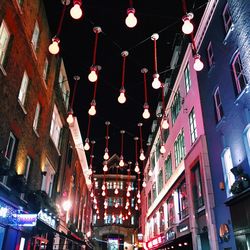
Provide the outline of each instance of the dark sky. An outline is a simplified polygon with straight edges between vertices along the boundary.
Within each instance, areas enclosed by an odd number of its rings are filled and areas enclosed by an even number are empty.
[[[154,51],[153,42],[150,38],[153,33],[158,33],[157,48],[158,71],[162,82],[171,74],[169,67],[175,41],[184,38],[181,29],[184,12],[182,0],[159,0],[151,1],[147,0],[133,1],[133,5],[135,9],[138,22],[136,27],[131,29],[125,26],[126,11],[131,1],[126,0],[84,0],[82,6],[84,14],[80,20],[73,20],[69,14],[72,3],[67,7],[60,35],[60,55],[63,57],[71,89],[74,83],[73,76],[78,74],[81,78],[78,84],[73,107],[74,113],[77,117],[84,141],[87,133],[88,119],[88,110],[93,96],[94,84],[89,82],[87,78],[92,63],[95,35],[93,31],[93,26],[100,26],[103,32],[99,34],[96,58],[96,64],[101,65],[102,69],[100,73],[97,87],[96,106],[97,114],[91,119],[90,140],[95,140],[93,168],[101,170],[105,145],[105,121],[110,120],[110,134],[109,146],[110,156],[115,153],[120,155],[121,145],[120,130],[125,130],[124,139],[124,160],[135,162],[135,155],[134,136],[139,136],[138,122],[142,122],[143,145],[145,152],[147,139],[151,129],[152,121],[156,119],[155,110],[158,102],[161,98],[161,90],[154,90],[151,86],[154,69]],[[56,33],[63,6],[60,0],[44,0],[51,31],[52,38]],[[206,5],[207,0],[187,0],[186,11],[195,13],[194,26],[198,26],[198,20]],[[119,104],[117,100],[122,80],[122,58],[121,53],[124,49],[130,53],[126,59],[125,86],[127,100],[125,104]],[[148,102],[150,106],[151,118],[145,121],[142,117],[144,98],[143,75],[140,70],[144,67],[148,68],[147,78],[148,94]],[[90,154],[87,152],[88,160]]]

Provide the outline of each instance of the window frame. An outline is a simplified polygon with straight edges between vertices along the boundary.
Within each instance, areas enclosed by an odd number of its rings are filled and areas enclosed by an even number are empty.
[[[26,71],[24,71],[22,79],[21,84],[19,91],[18,97],[18,101],[21,106],[24,107],[27,94],[28,87],[29,83],[29,77]]]
[[[39,120],[41,112],[41,105],[38,101],[37,103],[36,107],[35,112],[33,123],[33,129],[35,132],[39,132],[36,130],[38,130]]]
[[[184,133],[183,128],[180,133],[178,135],[174,143],[174,147],[175,163],[175,167],[177,167],[181,162],[184,159],[185,155],[185,146]]]
[[[38,21],[36,20],[34,27],[31,41],[32,47],[34,50],[36,52],[38,48],[38,44],[40,35],[40,29]]]
[[[54,183],[55,171],[52,165],[48,159],[47,157],[46,160],[44,170],[44,176],[43,174],[42,179],[41,190],[46,192],[49,197],[53,196],[52,195],[53,187]]]
[[[5,59],[8,48],[9,43],[11,35],[7,25],[5,21],[6,20],[2,20],[0,27],[0,46],[2,40],[4,40],[3,45],[1,46],[0,47],[0,65],[3,66],[4,64]],[[3,37],[4,35],[5,37],[5,38]],[[1,48],[2,47],[2,50]]]
[[[193,144],[196,140],[198,136],[197,129],[196,118],[194,110],[194,107],[193,107],[189,114],[189,124],[190,130],[191,144]]]
[[[214,65],[214,54],[211,40],[208,45],[206,51],[207,49],[207,54],[208,64],[210,68]]]
[[[173,172],[172,165],[172,158],[170,153],[165,160],[164,162],[165,178],[165,184],[171,177]],[[171,169],[170,174],[169,178],[168,176],[168,173],[167,168]],[[170,162],[169,163],[169,164],[166,163]]]
[[[184,70],[184,78],[185,86],[186,94],[188,93],[191,87],[192,83],[191,79],[190,70],[189,64],[188,62]]]
[[[222,15],[223,19],[224,29],[225,27],[226,35],[228,33],[232,25],[232,21],[231,12],[230,14],[228,3],[227,3],[224,8],[223,11]]]
[[[171,110],[172,124],[174,124],[180,112],[182,104],[181,103],[181,98],[179,90],[175,93],[175,94],[173,102],[171,106]]]
[[[216,121],[218,122],[222,120],[220,119],[222,119],[224,115],[222,103],[221,99],[219,86],[215,89],[213,97],[214,101],[215,108],[216,114]]]
[[[48,79],[48,75],[49,63],[48,59],[46,56],[44,63],[43,74],[43,78],[45,82],[46,83]]]

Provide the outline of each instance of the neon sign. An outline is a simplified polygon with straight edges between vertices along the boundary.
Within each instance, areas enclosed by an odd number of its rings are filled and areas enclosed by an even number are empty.
[[[37,214],[14,214],[13,216],[16,220],[18,225],[25,227],[29,227],[36,226],[37,218]]]
[[[46,224],[55,229],[56,229],[56,221],[53,217],[46,213],[41,210],[40,211],[37,216],[38,220],[39,219]]]

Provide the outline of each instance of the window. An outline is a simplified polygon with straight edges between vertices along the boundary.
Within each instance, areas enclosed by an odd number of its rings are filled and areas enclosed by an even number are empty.
[[[24,177],[26,180],[27,182],[28,179],[31,165],[31,161],[32,162],[30,157],[27,155],[26,158],[25,166],[24,173]]]
[[[156,152],[152,153],[150,160],[151,164],[150,164],[152,167],[153,170],[155,167],[155,153]]]
[[[48,195],[50,198],[52,194],[53,184],[55,172],[54,168],[52,166],[47,158],[46,159],[45,166],[43,172],[42,185],[41,190],[45,191]]]
[[[131,225],[134,225],[135,224],[135,220],[134,216],[131,216]],[[121,224],[122,224],[122,223],[121,222]]]
[[[250,162],[250,125],[248,125],[244,131],[244,135],[243,140],[244,138],[244,143],[245,147],[248,160],[249,164]]]
[[[240,53],[237,53],[232,63],[233,76],[235,81],[237,92],[238,94],[241,93],[242,90],[244,90],[247,84],[246,78],[245,78],[241,61],[240,57]]]
[[[190,131],[191,139],[191,143],[194,143],[197,138],[197,131],[196,120],[194,111],[194,107],[189,114],[189,121]]]
[[[186,93],[188,93],[191,86],[191,85],[190,70],[189,65],[188,63],[184,71],[184,77],[185,83]]]
[[[211,41],[210,41],[207,48],[207,52],[208,64],[210,68],[214,65],[214,55]]]
[[[180,91],[176,92],[171,108],[172,124],[173,122],[173,125],[176,120],[181,109],[181,97],[179,92]]]
[[[164,232],[165,228],[165,221],[164,208],[162,205],[159,210],[159,218],[160,220],[159,225],[160,233]]]
[[[48,60],[46,57],[45,59],[43,73],[43,78],[45,81],[46,82],[47,81],[48,73],[48,67],[49,65]]]
[[[187,216],[188,214],[188,203],[187,196],[186,183],[184,182],[182,182],[178,189],[179,206],[179,210],[180,212],[179,217],[180,215],[180,220],[181,220]]]
[[[148,209],[152,204],[151,191],[150,189],[150,192],[148,194]]]
[[[37,132],[39,120],[41,110],[41,106],[39,102],[38,102],[36,106],[35,114],[33,123],[33,127],[34,131],[35,131]]]
[[[171,177],[172,173],[172,164],[171,155],[169,155],[165,161],[165,181],[166,181]]]
[[[40,33],[39,28],[39,26],[37,20],[34,27],[34,29],[31,42],[32,42],[32,45],[35,51],[37,50],[37,48],[39,37],[39,31]]]
[[[167,204],[167,210],[168,214],[167,212],[168,218],[168,227],[170,227],[174,224],[175,220],[174,213],[175,215],[174,206],[174,200],[172,194],[169,199],[168,197]]]
[[[228,4],[226,4],[225,8],[224,8],[222,16],[223,16],[223,20],[226,33],[228,33],[229,30],[232,24],[232,22],[231,13],[230,15]]]
[[[193,194],[195,209],[197,210],[202,207],[203,207],[204,203],[202,191],[202,184],[201,182],[200,167],[198,163],[197,165],[192,171],[191,181],[192,185]]]
[[[163,138],[164,144],[166,142],[169,135],[169,128],[168,129],[164,129],[162,132],[163,134]]]
[[[231,187],[233,184],[235,180],[235,178],[231,170],[233,168],[233,164],[231,155],[231,151],[229,147],[228,147],[224,149],[221,156],[222,160],[223,171],[224,175],[224,179],[226,192],[228,197],[231,195],[231,190],[230,192]]]
[[[18,98],[19,102],[23,107],[25,102],[27,91],[29,79],[26,70],[23,75],[23,76],[20,89],[19,92]]]
[[[216,121],[219,122],[222,118],[224,114],[220,95],[219,87],[217,87],[214,93],[214,101],[215,105],[216,117]]]
[[[156,161],[158,161],[160,154],[161,142],[159,137],[157,144],[156,143],[156,148],[155,157]]]
[[[7,50],[9,41],[10,39],[10,33],[6,24],[4,20],[3,20],[0,27],[0,65],[3,65]]]
[[[184,158],[185,154],[185,147],[184,140],[184,136],[183,129],[180,134],[178,136],[174,144],[175,158],[175,166],[177,167]]]
[[[50,130],[50,135],[54,143],[57,148],[58,149],[59,149],[59,145],[60,137],[62,126],[62,122],[61,122],[59,113],[57,108],[54,104],[54,108],[52,118]]]
[[[158,175],[158,194],[159,194],[163,187],[163,174],[161,169]]]
[[[64,101],[64,103],[67,109],[69,104],[70,89],[68,83],[66,72],[63,61],[61,64],[61,66],[58,79],[59,84],[61,91],[62,97]]]
[[[153,202],[155,200],[157,196],[156,183],[154,183],[152,187],[152,189],[153,193],[152,191],[153,197]]]

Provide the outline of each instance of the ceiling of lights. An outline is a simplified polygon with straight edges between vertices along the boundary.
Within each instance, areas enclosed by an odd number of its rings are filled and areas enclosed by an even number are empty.
[[[154,53],[151,37],[152,33],[158,33],[157,48],[158,71],[162,82],[171,75],[170,62],[176,41],[183,38],[181,31],[183,11],[183,0],[133,1],[133,5],[138,22],[136,28],[128,28],[125,24],[126,13],[130,0],[83,0],[82,8],[84,15],[80,20],[73,20],[69,14],[72,3],[67,7],[60,36],[60,53],[63,58],[72,90],[74,82],[73,76],[78,74],[81,78],[78,84],[73,109],[77,117],[84,141],[87,133],[88,119],[88,110],[93,96],[94,84],[88,81],[89,68],[92,64],[95,35],[92,28],[99,25],[103,32],[99,34],[96,58],[96,63],[102,67],[100,74],[97,89],[96,106],[97,114],[91,119],[90,140],[95,140],[93,168],[98,172],[102,170],[102,166],[105,143],[105,136],[106,130],[105,121],[110,120],[109,145],[110,156],[114,154],[120,155],[121,145],[121,139],[120,130],[125,130],[124,141],[124,160],[135,162],[135,149],[133,137],[139,136],[138,122],[142,122],[143,145],[145,151],[147,139],[151,129],[152,121],[157,118],[155,112],[158,102],[161,98],[161,90],[154,90],[151,86],[154,69]],[[51,31],[51,37],[55,35],[63,7],[60,0],[44,0]],[[187,0],[187,11],[194,13],[195,17],[193,21],[196,29],[199,23],[199,19],[206,6],[206,0]],[[119,104],[117,100],[122,79],[122,57],[120,53],[126,49],[129,54],[126,60],[125,85],[127,100],[125,104]],[[150,106],[151,118],[145,121],[142,117],[144,98],[143,75],[140,70],[144,67],[148,68],[147,78],[148,94],[148,102]],[[88,160],[90,154],[87,152]]]

